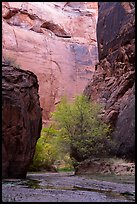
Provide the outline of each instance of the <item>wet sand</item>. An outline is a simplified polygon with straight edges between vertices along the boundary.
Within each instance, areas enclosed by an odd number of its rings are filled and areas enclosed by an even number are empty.
[[[76,176],[73,172],[69,173],[28,173],[26,179],[4,179],[2,183],[2,201],[5,202],[135,202],[135,186],[134,182],[125,183],[121,181],[117,183],[115,182],[105,181],[94,179],[90,177],[84,176]]]

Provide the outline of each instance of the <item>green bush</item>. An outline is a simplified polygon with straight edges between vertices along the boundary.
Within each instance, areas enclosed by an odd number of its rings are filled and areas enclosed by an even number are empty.
[[[37,142],[35,152],[33,159],[33,161],[29,168],[29,171],[38,171],[42,170],[53,171],[63,169],[71,169],[72,167],[71,159],[70,158],[68,153],[69,151],[69,143],[67,139],[66,139],[64,135],[62,135],[63,131],[55,129],[54,125],[52,125],[48,127],[44,127],[41,132],[41,135]]]
[[[33,163],[31,166],[31,170],[39,170],[42,168],[49,170],[51,170],[54,165],[58,170],[72,169],[77,166],[78,162],[84,161],[85,159],[97,157],[103,157],[109,154],[110,140],[109,134],[111,130],[109,125],[103,123],[99,117],[99,114],[102,107],[98,104],[93,102],[89,102],[86,96],[80,95],[75,98],[74,102],[69,103],[64,97],[58,105],[57,105],[56,109],[52,114],[52,120],[54,121],[50,127],[44,128],[42,129],[41,136],[38,141],[36,145],[36,149],[35,154],[33,159]]]
[[[53,118],[56,122],[56,127],[61,130],[60,131],[62,136],[62,142],[63,140],[63,135],[68,145],[66,145],[67,149],[70,151],[70,155],[73,161],[78,162],[83,161],[88,158],[91,157],[102,157],[107,155],[109,151],[108,146],[110,139],[109,134],[111,130],[110,131],[110,126],[101,121],[99,117],[100,109],[101,111],[101,106],[98,104],[93,102],[89,102],[87,97],[83,95],[79,95],[81,96],[77,96],[73,103],[68,103],[66,99],[64,98],[62,99],[60,104],[57,105],[56,109],[52,114]]]
[[[33,163],[31,165],[29,170],[39,170],[43,169],[47,170],[51,170],[55,169],[53,167],[54,163],[58,158],[58,149],[56,145],[55,136],[56,136],[58,131],[52,128],[53,127],[49,127],[47,128],[43,128],[41,132],[41,135],[37,142],[34,156],[33,161]]]

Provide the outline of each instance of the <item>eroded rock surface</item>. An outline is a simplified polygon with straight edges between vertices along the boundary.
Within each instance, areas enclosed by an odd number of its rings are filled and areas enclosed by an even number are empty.
[[[77,166],[76,171],[76,175],[92,174],[99,175],[99,174],[106,175],[135,175],[135,163],[128,162],[128,163],[123,160],[123,161],[119,159],[119,160],[114,159],[114,160],[111,158],[95,158],[93,159],[89,159],[82,162]]]
[[[60,100],[60,98],[65,94],[70,100],[77,94],[81,94],[87,84],[92,77],[94,70],[94,65],[96,64],[98,57],[97,51],[96,30],[96,25],[98,13],[98,6],[97,2],[3,2],[2,21],[2,30],[3,58],[8,61],[10,60],[19,65],[22,69],[26,69],[32,71],[37,75],[39,83],[40,104],[43,109],[43,122],[49,119],[49,114]]]
[[[102,103],[104,107],[102,114],[103,119],[107,122],[110,122],[114,130],[112,136],[116,142],[116,146],[113,154],[131,159],[134,159],[135,155],[135,100],[135,6],[134,2],[99,2],[99,12],[97,28],[97,34],[99,53],[99,62],[96,66],[96,71],[91,81],[88,85],[85,90],[85,94],[94,100],[98,101]]]
[[[2,177],[7,178],[25,178],[29,165],[33,157],[37,140],[40,136],[40,133],[42,125],[42,117],[40,105],[39,101],[38,88],[38,84],[37,77],[32,72],[19,69],[13,67],[3,63],[2,66]]]

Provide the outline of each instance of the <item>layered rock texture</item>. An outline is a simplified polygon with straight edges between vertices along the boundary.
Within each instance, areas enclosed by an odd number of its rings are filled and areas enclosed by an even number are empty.
[[[32,160],[34,153],[37,140],[40,136],[40,133],[42,125],[42,115],[39,101],[38,88],[38,84],[37,77],[33,73],[29,71],[25,71],[8,65],[2,62],[2,178],[25,178],[29,165]]]
[[[37,75],[39,83],[40,104],[43,109],[43,122],[46,122],[49,118],[49,114],[60,100],[62,96],[66,95],[69,99],[73,99],[74,96],[81,93],[89,81],[92,77],[94,70],[94,66],[97,62],[98,56],[96,36],[96,27],[98,12],[98,2],[3,2],[2,19],[2,33],[3,59],[14,62],[14,64],[19,65],[22,69],[26,69],[32,71]]]
[[[86,95],[87,95],[94,100],[101,102],[103,105],[104,109],[102,113],[102,117],[106,122],[110,122],[113,128],[112,137],[116,143],[116,146],[114,150],[114,154],[118,156],[125,157],[131,159],[135,158],[135,116],[135,2],[99,2],[99,9],[97,29],[97,34],[99,54],[99,62],[96,66],[96,71],[93,78],[84,91]]]

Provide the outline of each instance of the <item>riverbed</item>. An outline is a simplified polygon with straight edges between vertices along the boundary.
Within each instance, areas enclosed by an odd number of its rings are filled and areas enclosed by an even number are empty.
[[[103,179],[103,176],[94,176],[74,175],[74,172],[62,172],[58,173],[28,173],[26,179],[3,179],[2,184],[2,201],[5,202],[135,202],[135,181],[133,175],[131,178],[123,177],[120,181],[120,177],[116,179],[112,178],[111,176]]]

